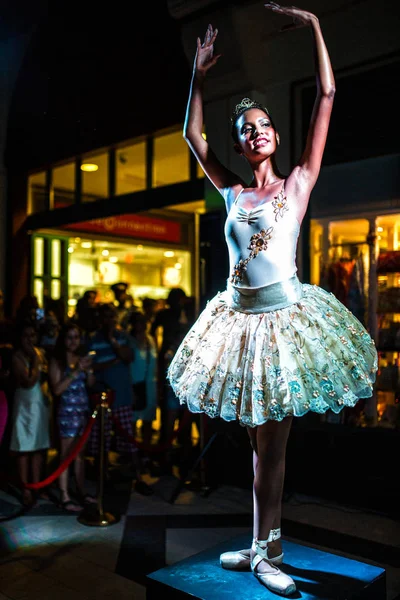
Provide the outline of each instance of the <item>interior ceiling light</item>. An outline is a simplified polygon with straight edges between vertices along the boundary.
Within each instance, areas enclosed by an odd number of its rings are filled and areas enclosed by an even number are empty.
[[[93,172],[97,171],[99,167],[96,164],[92,163],[83,163],[80,168],[82,171],[89,172]]]
[[[117,263],[118,262],[118,258],[114,256],[110,256],[112,257],[109,257],[109,262],[113,263]]]
[[[102,255],[105,256],[109,256],[109,250],[105,249],[102,251]]]
[[[92,247],[92,243],[90,242],[82,242],[81,245],[82,248],[84,248],[88,249]]]
[[[165,251],[164,253],[164,257],[169,258],[175,257],[174,256],[175,253],[172,251]]]

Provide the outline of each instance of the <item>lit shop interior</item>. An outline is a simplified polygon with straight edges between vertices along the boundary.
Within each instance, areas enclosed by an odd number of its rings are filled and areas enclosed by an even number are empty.
[[[71,237],[68,242],[69,263],[68,268],[68,314],[73,315],[77,299],[81,297],[86,290],[93,289],[98,291],[97,302],[114,302],[114,295],[109,286],[117,282],[128,282],[127,294],[131,296],[135,304],[140,306],[143,298],[165,299],[171,287],[181,287],[188,296],[192,296],[192,283],[191,252],[183,249],[172,249],[166,245],[151,245],[147,243],[124,243],[120,241],[109,241],[85,237]]]
[[[332,221],[328,219],[313,220],[311,228],[311,282],[330,291],[343,302],[372,333],[375,337],[379,359],[379,367],[375,389],[378,414],[378,424],[383,427],[400,428],[400,214],[388,214],[386,215],[368,215],[368,219],[364,218]],[[375,224],[374,236],[370,236],[371,222]],[[339,418],[346,417],[344,412]]]
[[[96,302],[115,302],[115,297],[111,287],[114,283],[123,282],[129,286],[126,291],[132,302],[140,308],[145,297],[165,301],[171,288],[181,287],[188,296],[196,296],[197,254],[194,243],[197,224],[196,213],[185,211],[202,209],[199,202],[182,205],[184,210],[176,211],[168,210],[168,219],[161,219],[158,210],[155,218],[149,210],[144,217],[142,213],[135,215],[126,215],[74,225],[74,228],[96,225],[97,233],[65,231],[73,226],[55,230],[38,230],[33,236],[33,265],[32,292],[38,299],[40,305],[45,306],[47,296],[55,300],[62,298],[67,302],[67,314],[72,317],[78,300],[87,290],[97,290]],[[118,227],[121,223],[127,228],[145,231],[150,239],[135,237],[122,236],[118,236]],[[110,228],[110,222],[113,226],[114,236],[104,236],[99,233],[100,228]],[[157,241],[151,238],[154,233],[162,238]],[[181,243],[174,243],[170,241],[174,237]],[[174,212],[177,216],[176,221],[171,220]]]

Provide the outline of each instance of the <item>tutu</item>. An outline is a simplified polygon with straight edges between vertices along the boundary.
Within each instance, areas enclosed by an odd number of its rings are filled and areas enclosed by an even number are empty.
[[[301,284],[296,277],[296,285],[292,287],[301,299],[294,301],[288,293],[289,302],[282,308],[257,312],[257,305],[238,311],[238,300],[229,288],[211,299],[180,345],[168,369],[168,379],[181,404],[185,403],[192,413],[204,412],[211,417],[220,417],[227,421],[238,420],[241,425],[253,427],[271,420],[280,421],[288,416],[302,416],[309,411],[323,414],[329,409],[338,414],[345,406],[354,406],[360,398],[372,396],[377,367],[377,354],[374,342],[359,320],[332,294],[315,285]],[[265,290],[277,285],[286,290],[288,281],[261,288]],[[282,306],[274,294],[272,304]]]

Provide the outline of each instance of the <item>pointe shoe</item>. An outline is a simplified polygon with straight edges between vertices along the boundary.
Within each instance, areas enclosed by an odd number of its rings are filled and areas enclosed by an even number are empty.
[[[220,555],[220,563],[223,568],[230,570],[251,570],[250,549],[245,549],[243,550],[226,552]],[[281,529],[277,528],[270,531],[267,543],[278,540],[281,536]],[[279,565],[283,563],[284,552],[279,555],[271,558],[266,557],[270,563],[274,565]]]
[[[252,546],[252,550],[256,553],[251,562],[251,569],[254,575],[266,588],[274,593],[284,596],[288,596],[296,592],[296,585],[292,578],[284,573],[274,565],[267,558],[267,541],[260,541],[254,538]],[[264,560],[271,565],[271,571],[263,573],[256,570],[257,568]]]

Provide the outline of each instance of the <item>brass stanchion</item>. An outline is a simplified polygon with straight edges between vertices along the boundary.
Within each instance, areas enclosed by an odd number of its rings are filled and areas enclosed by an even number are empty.
[[[102,391],[100,404],[96,408],[96,413],[100,408],[100,443],[99,466],[99,474],[97,486],[97,505],[90,505],[84,508],[78,517],[78,521],[83,524],[89,526],[96,526],[105,527],[117,523],[120,519],[120,515],[116,515],[104,510],[103,501],[104,488],[105,464],[106,455],[105,450],[105,425],[106,413],[112,411],[109,407],[107,393]]]

